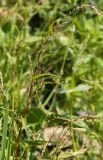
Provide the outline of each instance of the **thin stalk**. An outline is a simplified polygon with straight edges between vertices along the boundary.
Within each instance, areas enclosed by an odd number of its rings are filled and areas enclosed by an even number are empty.
[[[73,126],[72,121],[68,123],[70,124],[69,125],[71,137],[72,140],[73,150],[75,153],[77,150],[77,148],[74,136]],[[72,118],[73,104],[73,95],[71,93],[70,98],[70,104],[69,102],[70,110],[70,118]],[[76,157],[77,160],[80,160],[79,157]]]

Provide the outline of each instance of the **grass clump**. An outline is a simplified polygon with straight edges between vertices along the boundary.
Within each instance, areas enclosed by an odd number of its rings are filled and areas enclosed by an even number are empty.
[[[5,0],[0,2],[0,36],[1,34],[0,43],[0,118],[0,155],[1,160],[30,160],[50,159],[53,160],[61,159],[94,160],[101,160],[103,157],[102,149],[103,151],[102,137],[103,131],[103,96],[102,98],[103,90],[102,83],[103,79],[102,72],[103,68],[102,55],[102,44],[103,40],[102,23],[103,18],[102,11],[102,0],[98,1],[98,2],[94,0],[93,4],[89,1],[73,1],[69,0],[64,2],[60,1],[31,1],[18,0],[14,1],[10,0]]]

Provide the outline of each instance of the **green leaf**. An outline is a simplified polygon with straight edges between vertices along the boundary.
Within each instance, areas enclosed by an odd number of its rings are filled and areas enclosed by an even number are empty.
[[[33,77],[33,79],[34,81],[40,78],[47,76],[52,76],[52,77],[56,76],[56,75],[49,73],[41,73],[43,74],[39,74]]]
[[[27,118],[27,122],[32,124],[33,123],[38,123],[42,122],[43,118],[45,118],[45,113],[39,108],[34,108],[36,109],[31,109],[28,114]]]
[[[80,156],[80,155],[85,153],[87,150],[88,149],[81,149],[81,150],[73,152],[61,152],[58,158],[59,160],[64,158],[68,158]]]
[[[3,130],[2,137],[1,150],[1,158],[0,159],[3,160],[5,159],[6,143],[7,143],[7,136],[8,122],[8,112],[9,114],[8,106],[6,106],[6,107],[3,119],[4,123],[3,124]]]
[[[57,92],[62,93],[68,93],[77,92],[86,91],[92,88],[92,86],[84,84],[82,84],[78,85],[78,86],[71,89],[62,89],[64,90],[60,89],[62,90],[57,90]]]
[[[33,43],[41,40],[43,38],[40,36],[28,36],[25,41],[25,43]]]

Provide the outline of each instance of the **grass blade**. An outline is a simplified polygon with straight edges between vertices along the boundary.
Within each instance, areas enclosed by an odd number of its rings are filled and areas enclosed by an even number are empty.
[[[9,109],[8,111],[8,105],[5,110],[4,116],[3,119],[3,130],[2,137],[1,150],[1,160],[4,160],[5,158],[6,142],[7,140],[7,136],[8,122],[8,115],[9,111],[8,113]]]

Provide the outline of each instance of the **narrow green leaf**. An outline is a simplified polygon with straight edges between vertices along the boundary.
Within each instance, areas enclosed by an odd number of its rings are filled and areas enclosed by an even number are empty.
[[[85,84],[81,84],[79,85],[78,86],[71,89],[61,89],[56,91],[56,92],[63,93],[68,93],[77,92],[86,91],[92,88],[93,87]]]
[[[39,74],[33,77],[33,79],[34,81],[40,78],[47,76],[54,76],[52,77],[56,76],[56,75],[49,73],[41,73],[43,74]]]
[[[64,158],[68,158],[75,157],[79,156],[83,154],[88,150],[86,149],[81,149],[81,150],[74,152],[61,152],[58,158],[59,160]]]
[[[5,113],[4,112],[3,123],[4,121],[3,126],[3,130],[2,137],[1,150],[1,160],[4,160],[5,158],[5,152],[6,148],[7,136],[8,122],[8,112],[9,114],[8,106],[6,106]]]

